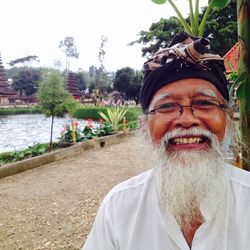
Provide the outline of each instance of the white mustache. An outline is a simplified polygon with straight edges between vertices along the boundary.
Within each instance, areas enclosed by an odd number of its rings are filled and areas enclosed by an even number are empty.
[[[166,132],[164,136],[163,137],[163,141],[165,145],[167,145],[171,139],[178,137],[193,136],[202,136],[207,137],[211,142],[214,138],[214,135],[208,130],[194,127],[194,128],[185,129],[181,128],[178,128],[173,130],[169,132]]]

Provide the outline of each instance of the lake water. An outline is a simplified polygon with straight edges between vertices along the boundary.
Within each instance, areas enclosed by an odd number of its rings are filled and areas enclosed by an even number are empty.
[[[21,115],[0,116],[0,152],[12,151],[22,149],[31,146],[35,143],[46,143],[50,141],[50,135],[51,117],[46,117],[42,114],[23,114]],[[54,121],[53,137],[53,141],[57,141],[60,136],[64,126],[70,123],[70,119],[68,116],[63,118],[55,118]],[[73,121],[78,121],[80,127],[84,127],[87,121],[83,120],[75,120]],[[95,126],[98,124],[94,124]]]

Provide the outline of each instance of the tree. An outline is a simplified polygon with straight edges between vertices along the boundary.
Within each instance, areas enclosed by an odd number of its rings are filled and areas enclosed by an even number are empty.
[[[12,88],[17,91],[18,91],[21,96],[24,94],[27,96],[31,95],[37,92],[38,86],[38,84],[41,79],[41,74],[40,70],[32,68],[23,68],[16,74],[18,75],[13,76]]]
[[[50,151],[52,148],[53,127],[54,121],[54,117],[63,117],[66,111],[67,111],[66,106],[65,104],[66,100],[70,98],[70,94],[65,90],[63,84],[63,80],[61,76],[57,74],[49,74],[47,78],[41,82],[39,88],[37,97],[38,97],[39,104],[43,113],[48,117],[51,117],[51,123],[50,144]]]
[[[230,2],[228,6],[224,8],[220,8],[212,9],[208,17],[204,32],[204,37],[214,37],[211,40],[211,49],[222,56],[237,42],[237,21],[236,0]],[[183,30],[183,28],[177,17],[170,17],[169,19],[165,19],[161,18],[159,22],[154,23],[150,26],[149,31],[140,31],[139,34],[140,38],[135,41],[130,43],[131,46],[135,43],[139,43],[145,45],[142,49],[142,56],[149,56],[153,54],[161,48],[165,48],[169,45],[166,41],[170,42],[175,35]],[[206,13],[206,8],[203,8],[200,15],[200,19]],[[190,18],[189,17],[185,20],[188,22]]]
[[[77,58],[79,57],[79,53],[75,44],[74,37],[72,36],[66,36],[64,40],[60,41],[59,48],[62,48],[64,53],[65,53],[66,59],[66,76],[70,66],[70,58]]]
[[[166,1],[169,3],[176,13],[181,24],[185,30],[185,32],[189,34],[194,37],[202,37],[203,35],[208,16],[212,9],[215,8],[221,8],[225,7],[228,3],[230,1],[226,0],[209,0],[208,5],[205,10],[204,14],[200,19],[199,12],[199,0],[196,0],[194,6],[192,0],[189,0],[189,11],[190,11],[189,15],[190,25],[187,21],[183,16],[175,4],[172,0],[150,0],[157,4],[162,4],[166,3]]]
[[[89,67],[88,75],[87,86],[90,87],[91,85],[91,89],[99,89],[102,93],[104,89],[105,90],[104,93],[109,87],[110,89],[111,84],[113,81],[113,76],[112,72],[109,72],[109,73],[104,70],[103,71],[98,68],[97,67],[92,65],[92,66]],[[99,83],[103,82],[102,83],[102,84]]]
[[[107,75],[105,71],[104,60],[106,52],[105,53],[104,47],[108,40],[108,38],[102,35],[101,40],[101,44],[99,50],[98,56],[99,64],[98,74],[99,74],[100,87],[107,85]]]
[[[32,56],[28,56],[16,59],[17,60],[13,60],[8,63],[10,66],[14,66],[16,64],[20,63],[24,64],[26,62],[36,61],[39,62],[38,57],[34,55]]]
[[[176,34],[182,31],[183,29],[177,17],[170,17],[169,19],[165,19],[161,18],[159,22],[155,23],[154,23],[150,26],[149,31],[140,31],[138,35],[141,37],[137,40],[130,43],[128,44],[130,45],[134,45],[132,44],[139,43],[144,45],[148,45],[147,47],[143,47],[142,50],[142,56],[149,56],[153,54],[161,48],[164,48],[168,46],[168,43],[165,41],[171,41],[175,34]]]
[[[129,99],[131,98],[136,100],[140,97],[139,96],[141,85],[141,72],[137,71],[135,72],[132,68],[128,67],[118,70],[116,73],[114,81],[114,89],[122,93]]]
[[[82,70],[80,72],[79,70],[76,74],[78,85],[80,90],[85,90],[87,86],[88,74]]]
[[[236,4],[237,6],[236,0],[232,0],[226,7],[222,8],[216,8],[212,9],[208,16],[203,36],[211,38],[211,47],[212,51],[222,56],[236,43],[238,38],[237,29],[237,11]],[[207,8],[203,8],[203,16],[206,9]]]

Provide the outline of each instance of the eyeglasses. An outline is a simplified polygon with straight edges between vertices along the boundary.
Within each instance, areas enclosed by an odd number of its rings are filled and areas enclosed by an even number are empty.
[[[226,109],[228,108],[226,104],[221,104],[219,101],[215,100],[198,100],[192,102],[191,105],[186,105],[184,106],[177,103],[165,103],[157,105],[152,109],[145,114],[148,114],[153,115],[157,113],[166,115],[173,119],[178,118],[182,115],[184,108],[190,108],[192,113],[195,117],[201,117],[203,118],[210,117],[216,113],[219,109]]]

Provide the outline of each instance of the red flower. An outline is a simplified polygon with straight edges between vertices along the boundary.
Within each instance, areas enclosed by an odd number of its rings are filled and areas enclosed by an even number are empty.
[[[78,122],[74,122],[74,126],[77,126],[75,127],[79,126],[79,123]]]
[[[93,123],[92,125],[93,120],[89,118],[87,121],[87,127],[91,129],[92,127],[93,129]]]

